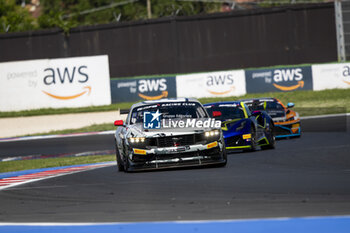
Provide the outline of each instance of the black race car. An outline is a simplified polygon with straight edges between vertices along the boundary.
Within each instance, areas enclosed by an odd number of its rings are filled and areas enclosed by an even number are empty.
[[[212,164],[225,165],[227,161],[225,146],[221,126],[221,122],[215,122],[215,119],[211,119],[206,111],[198,101],[193,99],[182,98],[180,99],[165,99],[153,101],[146,101],[132,105],[125,123],[121,120],[114,122],[118,127],[115,134],[116,152],[116,158],[119,171],[127,171],[164,168],[183,166],[199,166]]]

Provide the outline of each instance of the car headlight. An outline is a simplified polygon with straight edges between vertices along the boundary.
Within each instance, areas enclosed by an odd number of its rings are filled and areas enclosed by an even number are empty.
[[[129,140],[131,143],[144,143],[145,142],[145,138],[143,137],[130,137]]]
[[[205,137],[209,138],[208,137],[218,136],[220,134],[219,130],[213,130],[205,132],[204,136],[205,134]]]
[[[291,121],[295,120],[294,116],[291,117],[285,120],[287,121]]]
[[[246,121],[242,121],[238,127],[237,126],[236,131],[240,131],[241,130],[245,127]]]

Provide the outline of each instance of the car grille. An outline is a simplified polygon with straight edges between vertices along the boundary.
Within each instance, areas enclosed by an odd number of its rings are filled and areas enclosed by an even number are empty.
[[[202,137],[202,135],[198,134],[192,134],[190,135],[183,135],[171,136],[161,137],[155,138],[154,145],[160,148],[165,147],[181,146],[192,145],[197,143],[203,140]]]
[[[287,135],[292,133],[290,130],[276,126],[275,128],[274,126],[274,131],[275,135]],[[290,128],[291,126],[292,125],[288,125],[284,127]]]
[[[234,136],[226,138],[225,143],[226,141],[226,147],[240,146],[245,145],[245,143],[243,139],[242,140],[242,135],[236,135],[238,136]]]
[[[178,158],[182,159],[177,162],[161,163],[160,162],[159,167],[169,165],[180,163],[185,165],[187,163],[193,163],[198,164],[198,159],[190,160],[189,158],[197,157],[199,156],[208,157],[200,160],[202,160],[202,162],[206,160],[213,160],[211,159],[217,160],[222,159],[222,154],[219,147],[215,147],[204,151],[199,151],[182,153],[168,154],[157,155],[157,154],[147,156],[141,155],[134,155],[132,159],[133,162],[138,163],[142,163],[142,167],[146,162],[151,161],[174,159]]]

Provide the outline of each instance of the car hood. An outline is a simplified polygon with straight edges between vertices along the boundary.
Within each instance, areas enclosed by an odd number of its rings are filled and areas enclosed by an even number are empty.
[[[181,128],[173,128],[175,127],[170,128],[150,129],[145,129],[143,128],[143,124],[139,123],[128,126],[128,130],[127,137],[160,137],[171,136],[182,135],[200,133],[208,131],[215,129],[221,129],[219,128],[214,128],[210,127],[202,128],[204,127],[199,128],[195,127]]]
[[[272,109],[270,110],[266,110],[267,114],[274,120],[285,119],[286,115],[286,114],[285,110],[282,110]]]

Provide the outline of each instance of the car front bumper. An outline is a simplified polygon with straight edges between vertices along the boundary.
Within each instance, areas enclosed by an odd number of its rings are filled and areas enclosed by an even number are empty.
[[[299,122],[292,123],[275,123],[275,130],[274,128],[275,137],[278,138],[297,137],[301,135],[300,120]]]
[[[231,150],[238,150],[247,149],[251,148],[251,134],[247,132],[247,133],[238,132],[234,134],[232,134],[232,133],[228,136],[225,137],[225,141],[226,149]]]
[[[226,156],[224,146],[221,141],[217,141],[202,145],[194,145],[175,147],[159,148],[147,150],[143,149],[133,149],[133,150],[128,157],[130,170],[137,170],[156,169],[176,167],[197,166],[201,166],[205,165],[226,163]]]

